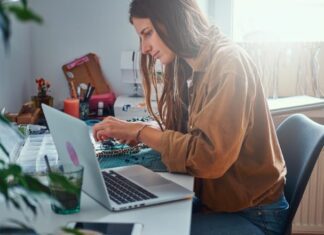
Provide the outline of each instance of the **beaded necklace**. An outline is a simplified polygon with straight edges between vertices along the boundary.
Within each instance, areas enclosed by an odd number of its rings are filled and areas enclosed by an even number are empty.
[[[110,139],[100,143],[96,143],[95,146],[96,156],[99,157],[103,157],[120,156],[131,155],[137,153],[142,149],[144,149],[148,147],[142,143],[140,143],[134,146],[129,146],[124,144],[120,144],[119,142],[112,139]]]
[[[96,153],[96,156],[99,157],[105,157],[118,156],[129,155],[137,153],[142,149],[147,148],[144,144],[137,144],[139,145],[129,147],[119,148],[121,149],[116,149],[102,150]]]

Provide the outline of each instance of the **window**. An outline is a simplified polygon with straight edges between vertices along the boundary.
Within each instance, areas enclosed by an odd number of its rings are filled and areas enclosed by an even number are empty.
[[[323,64],[324,32],[322,25],[324,21],[324,0],[208,0],[205,10],[212,22],[219,26],[224,33],[242,46],[248,52],[259,69],[261,79],[266,96],[271,98],[298,95],[313,95],[319,97],[324,97],[324,74],[321,65]]]
[[[324,30],[322,30],[324,19],[324,0],[241,0],[233,0],[233,39],[236,41],[324,41]]]
[[[197,2],[202,11],[207,12],[208,10],[208,1],[206,0],[197,0]]]

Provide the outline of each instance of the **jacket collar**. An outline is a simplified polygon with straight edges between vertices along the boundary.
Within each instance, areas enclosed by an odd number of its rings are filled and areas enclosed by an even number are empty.
[[[213,59],[213,57],[217,52],[220,48],[228,45],[232,43],[230,39],[221,32],[218,27],[215,26],[211,26],[209,30],[208,37],[208,41],[203,45],[202,46],[200,51],[197,56],[195,60],[195,71],[205,72],[208,67],[208,66]]]

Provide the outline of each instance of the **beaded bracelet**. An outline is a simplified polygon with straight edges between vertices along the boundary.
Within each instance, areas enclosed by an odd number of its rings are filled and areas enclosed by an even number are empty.
[[[139,142],[140,142],[139,138],[142,130],[149,125],[145,124],[137,131],[136,137],[136,141]]]

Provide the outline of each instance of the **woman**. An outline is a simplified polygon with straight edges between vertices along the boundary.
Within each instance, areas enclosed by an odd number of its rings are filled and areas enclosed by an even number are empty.
[[[197,197],[195,201],[191,232],[202,234],[211,230],[213,234],[279,234],[287,211],[288,205],[283,194],[286,170],[284,161],[280,150],[271,116],[264,96],[257,69],[246,53],[222,34],[217,27],[209,25],[194,0],[133,0],[130,5],[130,20],[139,36],[142,55],[141,68],[144,79],[144,91],[149,110],[159,125],[159,129],[142,122],[131,123],[109,117],[93,127],[94,135],[97,140],[115,138],[127,143],[142,142],[161,153],[161,157],[170,172],[186,173],[195,176],[195,192]],[[154,69],[156,59],[164,65],[164,89],[158,103],[158,114],[153,113],[150,103],[151,83],[156,87],[157,79]]]

